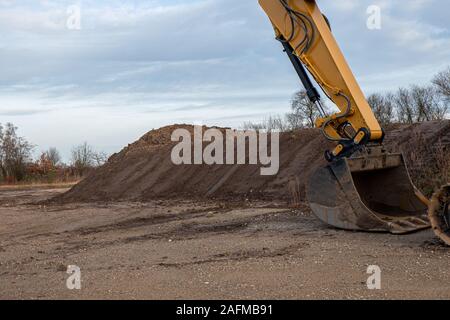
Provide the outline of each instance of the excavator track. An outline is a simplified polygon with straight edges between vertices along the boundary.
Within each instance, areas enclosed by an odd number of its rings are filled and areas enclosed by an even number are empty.
[[[448,245],[450,246],[450,183],[449,185],[444,186],[437,192],[433,196],[430,202],[428,214],[429,219],[431,222],[434,231],[437,236]]]

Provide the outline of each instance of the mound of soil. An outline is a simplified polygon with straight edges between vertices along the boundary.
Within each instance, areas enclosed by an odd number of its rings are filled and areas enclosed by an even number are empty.
[[[171,160],[171,152],[174,144],[171,140],[172,131],[183,127],[193,133],[193,127],[186,125],[175,125],[148,132],[142,138],[111,157],[105,165],[95,171],[68,192],[54,200],[66,202],[93,201],[113,201],[122,200],[145,201],[158,198],[195,198],[252,199],[301,201],[305,197],[304,186],[309,176],[318,166],[325,165],[323,154],[325,149],[333,147],[317,129],[306,129],[280,135],[280,170],[276,176],[261,176],[259,165],[174,165]],[[439,143],[450,145],[450,121],[443,121],[409,125],[395,125],[387,128],[386,147],[392,151],[400,151],[411,146],[413,138],[420,135],[422,141],[431,145]]]

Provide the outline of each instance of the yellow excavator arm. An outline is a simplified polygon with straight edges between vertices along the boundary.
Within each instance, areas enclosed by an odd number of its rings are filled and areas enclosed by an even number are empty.
[[[328,20],[321,12],[315,0],[258,0],[261,6],[269,17],[275,29],[276,37],[282,43],[302,82],[311,101],[317,105],[322,115],[316,122],[316,126],[321,128],[328,139],[339,142],[337,146],[332,152],[327,152],[327,159],[331,161],[338,157],[348,157],[369,142],[382,142],[384,136],[383,131],[354,76],[332,33]],[[315,88],[306,71],[305,67],[329,99],[333,101],[341,112],[331,115],[327,115],[322,106],[319,93]]]
[[[335,227],[349,230],[386,231],[397,234],[413,232],[430,227],[427,212],[428,201],[412,183],[402,153],[389,153],[381,146],[385,135],[332,34],[328,20],[321,12],[315,0],[259,0],[260,4],[269,17],[275,30],[276,38],[281,42],[299,77],[311,102],[316,104],[322,115],[316,122],[328,139],[337,142],[335,149],[325,153],[329,164],[316,170],[309,178],[306,187],[306,196],[313,212],[322,221]],[[327,97],[334,102],[341,112],[328,116],[323,107],[319,92],[314,85],[310,75],[321,88]],[[446,201],[434,201],[438,218],[433,220],[439,225],[448,220],[448,206],[442,205]],[[445,221],[440,216],[447,217]]]

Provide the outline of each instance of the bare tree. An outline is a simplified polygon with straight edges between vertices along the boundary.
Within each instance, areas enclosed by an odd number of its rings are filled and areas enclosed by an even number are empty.
[[[82,176],[90,169],[103,165],[107,160],[108,156],[103,152],[96,152],[86,141],[80,145],[73,148],[71,158],[71,164],[75,169],[80,176]]]
[[[369,96],[367,100],[379,122],[383,125],[391,124],[394,120],[394,97],[391,93],[384,95],[376,93]]]
[[[268,132],[276,131],[283,132],[287,130],[288,129],[288,125],[287,125],[282,117],[278,115],[274,115],[276,116],[270,116],[259,123],[249,122],[244,122],[243,127],[244,130],[267,131]]]
[[[46,152],[45,150],[44,154],[46,158],[51,164],[54,167],[58,166],[61,162],[61,157],[59,151],[55,148],[51,147],[53,148],[49,148]]]
[[[269,118],[264,121],[266,129],[269,132],[276,131],[283,132],[287,129],[284,121],[281,117],[277,115],[278,116],[269,116]]]
[[[448,116],[447,113],[449,111],[450,107],[450,67],[447,68],[447,69],[437,74],[433,80],[433,84],[438,92],[442,98],[442,106],[441,110],[443,114],[443,118],[446,118]]]
[[[298,91],[291,100],[291,112],[282,117],[278,115],[268,117],[263,121],[259,123],[245,122],[243,125],[244,130],[265,130],[269,132],[276,131],[284,132],[290,130],[294,130],[302,128],[314,128],[316,119],[321,115],[315,104],[311,103],[305,91]],[[326,109],[328,108],[324,105]]]
[[[296,93],[291,101],[291,105],[292,113],[287,114],[286,118],[289,125],[291,129],[304,128],[311,128],[315,127],[315,122],[318,117],[320,117],[320,113],[316,105],[311,102],[308,97],[305,90]]]
[[[395,95],[394,100],[395,108],[397,112],[397,120],[401,123],[413,124],[414,123],[428,121],[445,119],[446,114],[448,110],[448,103],[440,99],[438,89],[433,86],[424,86],[413,85],[409,89],[403,88],[399,89]]]
[[[77,146],[72,149],[71,161],[71,165],[72,165],[81,177],[86,173],[86,171],[94,166],[94,152],[91,146],[85,141],[82,145]]]
[[[406,88],[401,88],[394,94],[394,101],[395,107],[397,114],[397,121],[401,123],[412,124],[415,122],[416,114],[413,105],[413,99],[410,91]]]
[[[431,86],[421,86],[415,85],[411,87],[411,95],[413,100],[413,104],[416,114],[416,122],[430,121],[435,120],[440,120],[444,119],[447,111],[447,105],[439,99],[439,94],[435,87]]]
[[[243,130],[251,130],[258,131],[265,130],[264,124],[262,123],[256,123],[249,121],[245,122],[244,122],[243,126]]]
[[[304,123],[303,118],[299,117],[297,114],[293,113],[287,113],[285,116],[286,120],[286,124],[289,129],[291,130],[295,130],[306,127],[305,126]]]
[[[447,102],[450,101],[450,67],[447,68],[447,69],[441,72],[434,77],[433,82],[433,83],[437,88],[440,94],[441,94],[446,98]]]
[[[93,159],[95,166],[101,166],[106,163],[108,159],[108,155],[104,152],[94,152],[93,155]]]
[[[0,125],[0,166],[3,179],[10,179],[13,181],[20,181],[25,177],[26,167],[27,163],[31,160],[31,152],[33,147],[25,138],[17,136],[17,127],[10,123],[7,123],[4,127]]]

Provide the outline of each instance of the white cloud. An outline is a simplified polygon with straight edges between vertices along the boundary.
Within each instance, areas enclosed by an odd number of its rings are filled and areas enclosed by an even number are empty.
[[[450,38],[439,38],[439,36],[447,32],[447,30],[433,26],[434,25],[425,24],[419,21],[397,21],[391,18],[391,29],[395,30],[390,35],[400,45],[404,47],[409,47],[413,51],[430,52],[441,48],[444,50],[450,48]]]
[[[326,5],[330,6],[337,11],[341,11],[348,12],[354,11],[361,6],[361,1],[359,0],[341,0],[337,1],[333,1],[329,4]]]
[[[410,0],[407,2],[403,2],[403,3],[402,7],[406,9],[407,10],[417,11],[435,4],[435,0]]]

